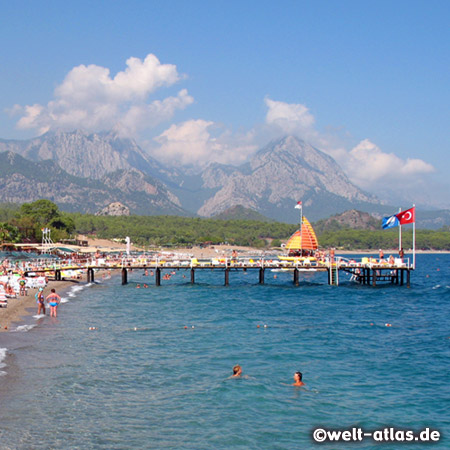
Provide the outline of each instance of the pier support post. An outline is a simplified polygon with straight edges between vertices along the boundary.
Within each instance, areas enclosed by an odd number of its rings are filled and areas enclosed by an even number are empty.
[[[410,288],[410,271],[408,268],[407,273],[407,288]]]
[[[192,267],[191,269],[191,284],[194,284],[195,282],[195,271]]]
[[[399,269],[400,271],[400,285],[403,286],[404,284],[404,269]]]
[[[376,286],[377,282],[377,273],[375,269],[373,269],[372,272],[372,285],[375,286]]]
[[[294,268],[294,278],[293,282],[295,286],[299,286],[299,272],[297,268]]]
[[[128,283],[127,276],[128,273],[126,268],[122,268],[122,285],[126,285]]]
[[[265,269],[261,267],[259,270],[259,284],[264,284],[264,277]]]
[[[155,271],[155,280],[156,286],[160,286],[161,284],[161,270],[158,266]]]
[[[229,268],[226,268],[225,271],[225,286],[228,286],[229,284]]]
[[[94,281],[94,273],[92,268],[88,268],[87,271],[87,282],[89,283]]]

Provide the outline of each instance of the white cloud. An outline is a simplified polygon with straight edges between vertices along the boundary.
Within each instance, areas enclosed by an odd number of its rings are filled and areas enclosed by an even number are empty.
[[[317,134],[314,128],[315,119],[306,106],[302,104],[290,104],[280,101],[276,101],[266,98],[265,103],[268,109],[266,116],[266,124],[277,128],[284,134],[289,134],[300,135],[304,137]]]
[[[430,173],[435,170],[433,166],[419,159],[412,159],[408,158],[404,160],[392,153],[385,153],[377,146],[369,140],[365,139],[356,146],[348,153],[345,167],[350,177],[356,184],[367,188],[374,187],[380,179],[387,183],[390,178],[393,183],[401,182],[413,175],[418,175]]]
[[[25,106],[19,110],[23,115],[16,125],[22,129],[37,129],[41,133],[51,128],[73,129],[78,128],[95,131],[112,128],[120,124],[122,128],[134,133],[144,128],[153,126],[171,118],[176,110],[183,109],[194,101],[184,88],[177,96],[148,102],[148,96],[164,86],[171,86],[181,79],[174,64],[161,64],[155,55],[149,54],[143,61],[138,58],[130,58],[126,61],[127,69],[111,77],[109,69],[95,65],[80,65],[71,70],[60,85],[54,90],[55,98],[45,106],[39,105]]]
[[[251,143],[251,137],[248,133],[246,136],[234,136],[230,133],[226,131],[216,136],[211,133],[219,130],[218,125],[213,122],[199,119],[200,120],[190,120],[177,125],[173,125],[154,140],[159,143],[160,147],[154,150],[156,157],[165,161],[176,161],[182,164],[189,164],[206,165],[211,162],[215,162],[236,164],[245,162],[249,154],[255,151],[257,147]]]
[[[342,167],[352,181],[356,184],[366,189],[374,189],[379,190],[380,184],[387,188],[406,184],[410,184],[410,180],[434,172],[434,167],[421,159],[414,159],[408,158],[404,160],[392,153],[386,153],[368,139],[362,141],[349,151],[342,143],[337,133],[327,133],[319,132],[315,127],[315,118],[304,104],[290,104],[265,98],[265,103],[267,107],[266,124],[270,132],[277,134],[293,134],[303,139],[333,157]]]

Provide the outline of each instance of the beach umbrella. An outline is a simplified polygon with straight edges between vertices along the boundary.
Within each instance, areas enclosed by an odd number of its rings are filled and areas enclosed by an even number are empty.
[[[286,250],[301,250],[299,249],[308,250],[316,250],[318,247],[318,241],[314,230],[307,218],[303,215],[302,222],[302,232],[300,235],[300,230],[297,230],[289,239],[286,245]]]

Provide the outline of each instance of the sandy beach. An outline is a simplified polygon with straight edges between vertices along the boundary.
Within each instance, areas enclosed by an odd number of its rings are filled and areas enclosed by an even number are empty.
[[[0,308],[0,332],[10,331],[12,323],[20,323],[23,319],[25,317],[32,315],[37,314],[37,307],[35,297],[36,289],[28,289],[27,295],[8,299],[8,308]],[[56,292],[60,295],[77,281],[49,281],[44,290],[44,296],[49,295],[52,288],[55,288]],[[49,314],[49,310],[47,307],[46,310],[47,315]]]

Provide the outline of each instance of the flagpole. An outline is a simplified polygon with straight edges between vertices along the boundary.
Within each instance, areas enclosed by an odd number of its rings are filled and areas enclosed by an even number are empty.
[[[415,221],[416,223],[415,216],[415,204],[413,204],[414,212],[413,230],[413,268],[415,271]]]
[[[403,225],[399,224],[399,253],[402,247],[402,226]],[[401,212],[401,208],[399,208],[399,213]]]
[[[302,216],[303,218],[302,209],[302,205],[301,203],[300,212],[300,257],[302,257],[302,244],[303,246],[302,237]]]

